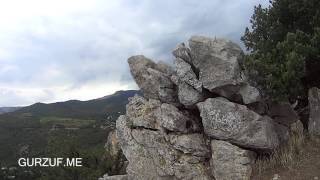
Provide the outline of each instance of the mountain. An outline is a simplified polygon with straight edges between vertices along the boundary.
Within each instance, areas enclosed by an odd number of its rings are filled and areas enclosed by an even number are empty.
[[[134,96],[135,94],[139,94],[139,91],[133,90],[129,90],[125,91],[117,91],[116,93],[100,98],[86,101],[72,100],[63,102],[59,102],[47,104],[41,103],[37,103],[30,106],[24,107],[13,112],[8,114],[13,115],[25,115],[37,117],[50,116],[70,118],[95,119],[103,120],[107,118],[107,116],[117,116],[125,111],[125,106],[128,102],[128,98]]]
[[[23,108],[21,107],[0,107],[0,114],[2,114],[16,111],[17,110]]]
[[[83,170],[95,177],[102,168],[108,167],[100,164],[91,164],[97,161],[92,159],[100,159],[103,153],[105,153],[104,146],[109,131],[113,130],[115,122],[119,115],[125,114],[125,106],[128,102],[128,98],[140,93],[141,92],[133,90],[119,91],[111,95],[91,100],[85,101],[73,100],[46,104],[44,103],[38,103],[17,109],[11,108],[2,108],[2,110],[11,111],[0,115],[0,165],[5,166],[16,166],[18,157],[62,157],[72,153],[80,153],[83,158],[91,162],[85,162],[88,166]]]

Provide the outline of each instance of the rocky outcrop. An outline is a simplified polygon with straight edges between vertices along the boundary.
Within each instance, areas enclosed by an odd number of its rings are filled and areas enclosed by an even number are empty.
[[[125,115],[120,116],[116,123],[117,135],[122,150],[129,163],[127,167],[127,180],[174,180],[178,179],[187,180],[207,180],[212,179],[245,180],[251,177],[252,165],[258,152],[270,151],[278,147],[288,128],[273,121],[270,117],[265,115],[265,109],[256,106],[265,104],[261,101],[259,90],[249,84],[245,77],[242,67],[243,52],[239,46],[228,40],[195,36],[189,40],[189,44],[182,43],[175,48],[173,52],[175,59],[173,68],[163,63],[155,63],[143,56],[131,56],[128,61],[132,75],[143,93],[143,97],[137,96],[129,99]]]
[[[320,136],[320,89],[319,89],[315,87],[310,89],[308,94],[309,104],[310,113],[309,118],[308,128],[309,132],[311,135]]]

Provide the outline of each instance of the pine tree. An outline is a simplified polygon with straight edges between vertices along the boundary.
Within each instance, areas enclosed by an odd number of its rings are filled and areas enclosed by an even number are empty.
[[[249,73],[257,82],[266,95],[274,100],[283,101],[294,101],[305,97],[308,88],[320,85],[320,0],[271,0],[268,8],[264,8],[260,5],[255,7],[254,13],[250,21],[251,27],[246,29],[242,40],[250,53],[246,57],[245,64]]]

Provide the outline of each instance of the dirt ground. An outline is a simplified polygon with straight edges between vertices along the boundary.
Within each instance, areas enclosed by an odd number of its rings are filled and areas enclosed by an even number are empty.
[[[259,173],[254,170],[252,180],[307,180],[320,180],[320,140],[309,140],[305,145],[302,152],[301,156],[298,161],[298,163],[293,164],[295,165],[291,165],[288,167],[282,167],[269,169]],[[275,175],[280,177],[279,178],[275,178],[274,179]]]

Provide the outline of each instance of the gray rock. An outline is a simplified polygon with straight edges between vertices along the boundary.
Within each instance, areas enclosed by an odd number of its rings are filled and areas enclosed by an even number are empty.
[[[151,99],[149,101],[142,97],[137,95],[133,96],[135,97],[129,98],[129,102],[126,106],[126,115],[129,117],[131,125],[134,127],[141,127],[153,129],[159,129],[159,123],[157,122],[157,118],[156,116],[161,105],[160,101]]]
[[[156,116],[158,119],[159,124],[160,122],[160,126],[170,131],[186,133],[189,132],[196,132],[200,130],[199,124],[197,118],[192,116],[186,111],[180,111],[179,109],[172,105],[168,104],[162,104],[159,112],[161,112]]]
[[[175,74],[173,74],[170,79],[171,79],[171,80],[175,85],[179,85],[180,81],[178,76]]]
[[[191,65],[187,63],[183,60],[179,58],[176,58],[175,63],[176,73],[180,81],[184,82],[191,86],[195,89],[200,92],[202,92],[202,83],[198,80],[196,75],[193,71]]]
[[[192,63],[199,71],[199,79],[202,83],[203,87],[213,92],[217,88],[222,89],[226,89],[231,87],[229,86],[238,86],[242,83],[245,82],[245,78],[241,70],[239,63],[241,63],[243,59],[243,52],[239,46],[232,42],[227,40],[221,39],[215,39],[199,36],[194,36],[189,40],[189,44],[191,51],[192,59]]]
[[[182,43],[180,44],[174,49],[172,53],[173,53],[173,54],[176,58],[180,58],[187,62],[187,63],[192,64],[191,56],[191,52],[189,48],[184,45],[186,44]]]
[[[308,127],[309,133],[312,135],[320,136],[320,89],[319,89],[315,87],[313,88],[311,88],[308,93],[309,106],[310,110],[309,120]]]
[[[183,155],[181,155],[181,156],[177,162],[175,164],[175,176],[177,179],[188,180],[210,180],[214,179],[211,174],[210,172],[209,163],[207,162],[202,162],[198,163],[196,162],[192,162],[193,160],[193,156]]]
[[[252,166],[254,162],[256,156],[254,152],[242,149],[225,141],[213,140],[211,141],[212,157],[212,169],[214,176],[216,180],[249,180],[252,172]]]
[[[171,162],[175,162],[179,155],[179,152],[175,150],[166,142],[165,137],[160,131],[152,131],[144,129],[133,129],[132,132],[132,137],[134,138],[135,142],[141,146],[141,151],[146,153],[142,156],[146,156],[152,159],[153,163],[152,163],[156,170],[156,175],[159,176],[174,176],[174,170],[173,163]],[[129,160],[129,167],[134,167],[134,169],[138,169],[134,163],[137,163]],[[141,154],[132,154],[130,155],[137,156],[141,156]],[[145,164],[146,167],[149,164]]]
[[[269,150],[276,148],[279,144],[278,137],[274,129],[273,122],[267,118],[263,118],[258,114],[250,110],[245,106],[238,104],[215,98],[213,98],[197,104],[198,108],[199,108],[205,133],[212,138],[229,141],[240,146],[251,148]]]
[[[121,147],[125,155],[129,162],[127,169],[128,179],[138,180],[143,179],[171,180],[172,179],[204,179],[208,180],[211,179],[206,173],[205,169],[209,167],[204,165],[205,162],[201,159],[194,158],[193,156],[186,154],[174,148],[166,139],[167,136],[164,132],[140,128],[134,129],[130,129],[129,121],[126,116],[120,116],[117,122],[117,134],[119,138]],[[183,144],[187,147],[189,146]]]
[[[127,169],[128,177],[128,179],[138,180],[141,179],[156,179],[159,177],[157,173],[157,169],[153,162],[154,162],[152,156],[150,156],[149,152],[141,145],[137,143],[135,139],[133,139],[131,132],[130,126],[130,122],[126,116],[120,116],[117,121],[116,124],[117,131],[117,135],[119,139],[121,148],[125,156],[129,162]]]
[[[194,108],[196,108],[196,104],[204,100],[204,98],[203,94],[196,90],[194,88],[187,84],[183,82],[181,82],[178,86],[178,96],[179,102],[185,106],[185,107],[193,109]]]
[[[185,153],[186,154],[192,154],[193,156],[200,157],[208,157],[210,152],[209,148],[206,143],[206,141],[203,135],[202,134],[194,133],[196,134],[192,134],[174,135],[169,135],[169,140],[171,144],[172,144],[174,148],[179,150]]]
[[[243,103],[245,104],[249,104],[257,102],[261,100],[261,96],[259,90],[256,88],[246,83],[246,84],[240,87],[240,89],[239,94],[241,95]]]
[[[108,138],[107,139],[107,143],[105,145],[105,149],[109,152],[111,156],[115,156],[119,154],[121,149],[119,143],[119,141],[117,137],[116,132],[114,129],[113,131],[109,132]]]
[[[268,114],[274,121],[287,127],[291,127],[289,126],[299,120],[299,116],[298,115],[291,106],[290,103],[286,102],[281,102],[277,103],[272,103],[268,106],[270,107]]]
[[[165,73],[158,70],[164,69],[157,67],[157,65],[149,59],[141,55],[137,56],[133,56],[128,59],[129,64],[131,73],[137,84],[143,93],[146,98],[157,99],[161,100],[163,102],[169,103],[173,104],[178,105],[177,93],[175,86],[170,79],[169,75]]]
[[[171,76],[174,72],[173,68],[169,65],[166,63],[162,61],[159,61],[156,66],[156,69],[161,72],[166,74],[167,76]]]

